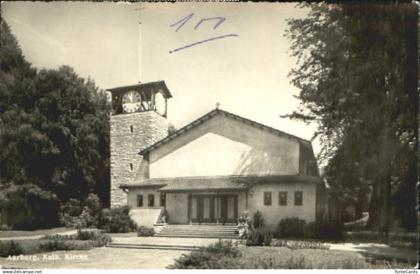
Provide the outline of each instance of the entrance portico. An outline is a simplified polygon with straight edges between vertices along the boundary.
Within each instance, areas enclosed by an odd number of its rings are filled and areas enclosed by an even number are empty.
[[[168,212],[169,218],[169,223],[209,224],[236,224],[239,214],[247,209],[247,194],[248,188],[244,184],[228,182],[228,180],[223,180],[219,178],[188,178],[187,180],[171,182],[157,191],[167,198],[165,199],[171,202],[166,205],[164,209]]]
[[[215,193],[217,194],[190,194],[188,198],[188,218],[190,223],[223,223],[236,223],[238,215],[238,194],[231,194],[227,193],[223,194]]]

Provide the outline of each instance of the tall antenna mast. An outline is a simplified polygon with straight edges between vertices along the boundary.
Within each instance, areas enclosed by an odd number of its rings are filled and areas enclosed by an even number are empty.
[[[139,8],[135,9],[139,11],[139,19],[138,26],[139,36],[138,55],[138,75],[139,79],[138,80],[140,84],[142,80],[142,25],[141,10],[146,8],[142,7],[141,8],[141,3],[139,3]]]

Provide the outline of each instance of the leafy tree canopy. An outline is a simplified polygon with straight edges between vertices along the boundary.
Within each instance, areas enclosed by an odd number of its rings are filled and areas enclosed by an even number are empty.
[[[44,69],[37,71],[25,60],[19,47],[7,24],[3,20],[1,24],[0,75],[0,160],[1,187],[11,193],[9,202],[22,201],[22,210],[35,213],[33,204],[28,201],[28,193],[34,188],[39,198],[57,201],[60,205],[72,198],[85,200],[89,193],[97,192],[105,206],[109,201],[109,141],[109,125],[108,118],[109,108],[105,93],[99,90],[92,80],[79,77],[72,68],[66,66],[50,70]],[[42,215],[42,210],[38,211],[34,218]],[[16,195],[22,198],[17,200]]]
[[[390,217],[393,210],[401,217],[401,223],[404,227],[413,229],[415,225],[414,204],[415,200],[414,187],[416,179],[415,161],[416,157],[417,121],[418,103],[417,99],[416,64],[417,14],[415,6],[410,4],[303,4],[311,10],[305,19],[293,19],[289,21],[289,29],[286,35],[291,41],[291,54],[297,58],[297,67],[290,72],[291,81],[300,91],[299,98],[301,102],[300,109],[288,116],[294,119],[317,123],[316,137],[320,138],[323,147],[319,156],[321,161],[327,161],[326,177],[332,186],[332,193],[345,204],[358,205],[369,199],[371,225],[387,229],[390,225]]]

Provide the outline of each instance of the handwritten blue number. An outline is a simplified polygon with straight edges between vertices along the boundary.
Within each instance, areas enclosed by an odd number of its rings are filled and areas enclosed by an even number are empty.
[[[211,18],[205,18],[200,20],[194,28],[196,30],[201,24],[202,23],[205,21],[214,20],[220,20],[214,25],[213,29],[215,29],[227,19],[223,17],[213,17]]]
[[[204,43],[224,38],[233,37],[237,37],[240,35],[234,33],[230,34],[222,35],[207,39],[192,43],[182,47],[177,48],[173,50],[170,50],[169,53],[173,53],[194,46]],[[194,30],[196,30],[203,22],[213,20],[218,20],[218,22],[213,26],[213,30],[215,29],[223,23],[226,19],[225,17],[213,17],[209,18],[204,18],[202,19],[195,25]],[[176,33],[180,29],[193,17],[194,13],[192,13],[178,21],[170,25],[170,27],[174,27],[178,25],[178,26],[175,30]]]
[[[175,31],[178,32],[179,29],[186,23],[191,19],[194,14],[195,13],[192,13],[188,15],[175,23],[170,25],[170,27],[173,27],[179,24],[181,24],[177,27]]]

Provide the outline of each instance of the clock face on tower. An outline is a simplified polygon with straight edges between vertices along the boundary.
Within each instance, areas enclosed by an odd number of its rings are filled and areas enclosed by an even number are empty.
[[[166,104],[165,99],[161,93],[159,91],[155,96],[155,101],[156,111],[161,115],[165,115],[166,108],[165,105]]]
[[[123,95],[122,102],[122,106],[125,113],[132,113],[138,111],[141,105],[141,96],[138,92],[134,91],[129,91]]]

